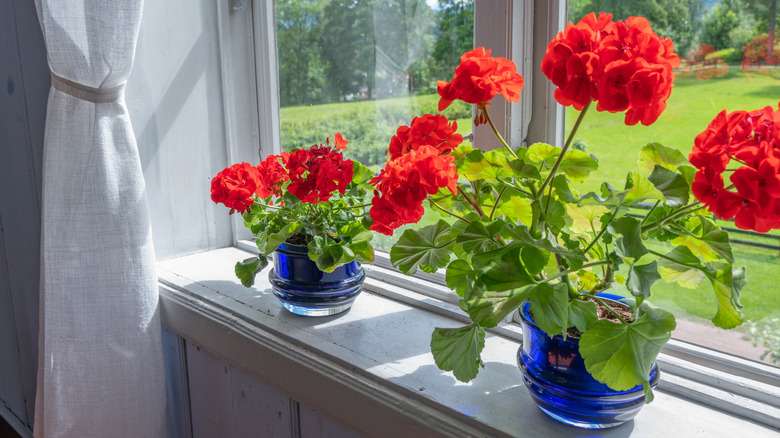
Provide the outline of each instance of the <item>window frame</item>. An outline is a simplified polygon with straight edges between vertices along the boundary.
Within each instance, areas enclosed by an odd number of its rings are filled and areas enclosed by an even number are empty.
[[[547,43],[567,22],[567,0],[491,0],[475,2],[475,45],[494,47],[493,55],[509,57],[515,61],[530,93],[521,93],[521,102],[493,106],[497,109],[494,121],[513,147],[540,142],[562,145],[564,133],[564,108],[556,103],[553,97],[554,87],[542,75],[540,67]],[[250,68],[255,76],[255,89],[244,94],[236,92],[227,75],[223,75],[226,105],[236,107],[236,102],[247,98],[254,99],[252,135],[256,142],[240,142],[238,132],[243,128],[234,121],[235,111],[225,110],[229,162],[252,160],[281,151],[280,116],[274,1],[232,1],[232,10],[241,12],[251,21],[249,38],[241,41],[231,34],[231,21],[236,14],[226,13],[220,7],[219,28],[223,71],[233,71],[237,68]],[[662,389],[767,425],[766,407],[780,408],[780,369],[761,363],[672,339],[664,348],[658,360],[666,374]],[[457,305],[458,297],[446,288],[443,271],[431,274],[422,273],[410,278],[391,270],[388,254],[377,254],[376,267],[367,268],[369,277],[387,284],[387,288],[374,288],[372,292],[418,307],[452,316],[452,307]],[[233,223],[234,247],[256,253],[251,236],[237,217]],[[494,330],[517,341],[521,339],[519,327],[510,318]],[[247,55],[246,46],[251,47],[249,63],[240,61],[241,55]],[[400,293],[398,288],[416,291],[411,294]],[[439,301],[421,300],[417,294]]]

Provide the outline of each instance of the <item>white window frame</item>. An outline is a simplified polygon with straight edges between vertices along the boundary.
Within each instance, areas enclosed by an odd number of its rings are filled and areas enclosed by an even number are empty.
[[[553,99],[554,87],[541,76],[540,66],[547,42],[566,24],[567,0],[475,0],[475,44],[494,48],[495,56],[507,56],[514,60],[525,80],[525,90],[519,103],[494,106],[499,114],[495,122],[513,147],[540,142],[563,144],[564,110]],[[261,156],[280,152],[280,118],[275,28],[274,2],[265,0],[229,0],[232,10],[246,10],[246,14],[232,14],[219,7],[219,36],[223,72],[230,72],[240,68],[254,70],[256,89],[237,92],[228,74],[222,76],[226,102],[225,117],[229,161],[255,161]],[[774,414],[780,411],[780,370],[768,365],[718,352],[673,339],[664,349],[658,360],[664,370],[663,389],[734,414],[777,427],[780,422]],[[371,289],[372,292],[418,307],[452,316],[452,309],[458,298],[445,287],[442,273],[423,274],[413,279],[387,269],[390,265],[387,255],[380,254],[375,267],[368,267],[371,277],[390,286]],[[257,252],[243,224],[237,219],[233,225],[235,247],[251,252]],[[521,340],[521,333],[515,324],[502,324],[495,331],[512,339]],[[240,108],[252,108],[252,122],[243,125],[235,121]],[[248,38],[237,36],[234,27],[234,20],[247,20]],[[419,298],[418,292],[435,299],[442,304]],[[254,141],[245,141],[247,126]],[[256,103],[247,104],[246,99],[255,99]]]

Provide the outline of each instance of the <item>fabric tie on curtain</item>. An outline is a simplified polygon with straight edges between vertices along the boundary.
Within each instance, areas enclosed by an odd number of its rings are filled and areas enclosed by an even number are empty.
[[[158,303],[158,287],[143,176],[135,140],[123,96],[124,84],[131,70],[142,11],[142,1],[66,0],[35,0],[52,75],[44,143],[41,254],[41,302],[38,377],[34,431],[36,437],[161,437],[167,435],[165,382]]]

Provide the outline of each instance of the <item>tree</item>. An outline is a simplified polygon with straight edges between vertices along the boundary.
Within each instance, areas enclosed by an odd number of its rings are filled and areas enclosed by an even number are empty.
[[[569,20],[575,22],[591,12],[598,13],[602,11],[613,14],[615,20],[623,20],[631,16],[641,16],[647,18],[655,32],[662,36],[673,39],[675,45],[675,52],[683,54],[687,53],[693,45],[695,35],[692,31],[692,25],[696,22],[691,20],[692,14],[701,6],[702,0],[636,0],[632,1],[618,0],[571,0],[569,4]]]
[[[755,21],[746,11],[744,4],[741,0],[722,0],[707,12],[702,22],[702,33],[700,38],[701,42],[712,44],[717,50],[733,48],[741,51],[746,42],[756,33],[755,26]]]
[[[289,0],[277,3],[276,18],[280,81],[280,96],[282,106],[307,103],[321,100],[320,90],[322,85],[322,69],[320,55],[316,45],[319,38],[320,29],[319,20],[327,0]]]
[[[324,10],[320,39],[321,55],[327,63],[324,70],[327,83],[326,91],[334,92],[343,100],[347,100],[348,95],[359,92],[361,87],[366,87],[370,98],[373,94],[374,86],[374,71],[376,63],[374,20],[374,5],[377,0],[333,0]]]
[[[440,0],[437,13],[436,40],[432,56],[434,62],[432,66],[434,77],[443,78],[450,78],[459,62],[461,54],[473,49],[474,41],[474,7],[472,1],[456,0]]]

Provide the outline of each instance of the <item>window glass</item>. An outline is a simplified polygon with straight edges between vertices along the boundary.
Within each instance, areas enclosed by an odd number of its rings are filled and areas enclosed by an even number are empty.
[[[281,109],[281,147],[286,151],[319,143],[338,132],[349,142],[345,155],[370,167],[377,172],[383,166],[390,139],[400,125],[408,125],[415,116],[437,112],[436,80],[450,80],[461,54],[473,47],[473,2],[460,0],[289,0],[276,2],[276,17]],[[471,106],[457,101],[442,113],[451,120],[457,120],[459,134],[468,135],[471,129]],[[404,230],[399,228],[391,238],[376,233],[373,245],[378,249],[388,249]],[[414,226],[422,227],[438,219],[433,213]]]
[[[676,73],[675,86],[668,101],[668,107],[655,124],[648,127],[623,125],[623,114],[590,111],[577,134],[575,145],[599,157],[599,178],[592,178],[587,189],[592,192],[603,179],[616,187],[623,187],[627,170],[635,169],[639,148],[653,141],[677,149],[687,156],[690,152],[695,138],[720,111],[754,110],[769,106],[777,107],[780,96],[780,44],[770,44],[771,27],[779,21],[777,1],[725,0],[637,0],[629,1],[569,0],[569,20],[576,22],[588,12],[611,12],[616,20],[634,16],[645,16],[657,33],[674,41],[675,51],[683,61]],[[777,292],[777,276],[780,271],[780,231],[764,235],[736,230],[733,222],[720,221],[720,226],[729,228],[735,260],[747,267],[749,283],[742,291],[743,312],[748,322],[736,330],[726,331],[716,328],[708,321],[715,313],[717,304],[715,294],[707,283],[694,290],[659,282],[653,286],[653,302],[678,314],[685,311],[687,318],[679,321],[675,337],[754,359],[764,359],[777,365],[780,360],[780,296]],[[567,133],[578,114],[571,108],[567,108]]]

